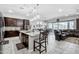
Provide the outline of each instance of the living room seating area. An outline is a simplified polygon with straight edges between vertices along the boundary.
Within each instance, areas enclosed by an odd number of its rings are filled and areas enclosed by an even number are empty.
[[[79,38],[79,30],[54,30],[55,35],[55,39],[59,41],[62,40],[64,40],[69,37],[75,37]]]

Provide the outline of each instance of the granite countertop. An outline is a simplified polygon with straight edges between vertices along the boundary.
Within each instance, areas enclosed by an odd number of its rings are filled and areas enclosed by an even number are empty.
[[[34,31],[34,32],[30,30],[26,31],[27,30],[22,30],[19,32],[26,34],[30,36],[36,36],[40,34],[40,32],[38,31]]]

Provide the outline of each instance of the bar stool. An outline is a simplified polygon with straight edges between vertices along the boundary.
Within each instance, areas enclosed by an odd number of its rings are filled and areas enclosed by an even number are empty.
[[[39,39],[34,40],[34,46],[33,51],[38,50],[40,54],[44,51],[47,52],[47,48],[46,39],[47,37],[45,36],[47,36],[45,32],[44,30],[44,32],[40,32],[39,37]],[[43,50],[41,49],[44,48]],[[36,44],[37,44],[37,45],[36,46]]]

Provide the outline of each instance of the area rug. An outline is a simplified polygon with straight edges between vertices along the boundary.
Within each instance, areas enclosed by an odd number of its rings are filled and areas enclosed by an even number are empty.
[[[79,38],[74,37],[70,37],[64,40],[71,43],[78,44],[79,46]]]
[[[26,46],[22,43],[18,43],[17,45],[16,43],[17,50],[20,50],[26,48]]]

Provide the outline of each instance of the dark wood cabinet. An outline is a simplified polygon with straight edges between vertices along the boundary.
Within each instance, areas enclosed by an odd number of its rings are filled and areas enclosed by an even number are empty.
[[[23,28],[23,20],[21,19],[17,19],[17,25],[15,26],[20,27],[21,31]]]
[[[23,19],[12,18],[8,17],[4,17],[5,22],[5,26],[12,26],[17,27],[21,27],[22,30],[28,30],[28,27],[30,24],[29,20]]]
[[[20,19],[8,17],[4,17],[5,22],[5,26],[8,27],[20,27],[21,30],[28,30],[29,20],[24,19]],[[18,35],[19,31],[20,30],[16,31],[17,30],[11,31],[12,30],[8,31],[5,31],[5,37],[10,37],[19,36],[19,33]]]
[[[28,30],[28,27],[30,24],[29,20],[23,20],[23,28],[24,30]]]
[[[77,18],[76,21],[76,29],[79,30],[79,18]]]
[[[19,31],[5,31],[5,35],[4,36],[5,38],[10,37],[20,36],[19,35]]]
[[[28,39],[29,41],[29,36],[25,34],[22,33],[21,36],[22,34],[21,39],[22,37],[21,42],[28,48],[29,43]]]
[[[26,22],[26,25],[30,25],[29,20],[24,21]]]
[[[19,27],[23,27],[23,20],[19,19],[17,19],[17,25],[15,26]]]
[[[5,19],[5,26],[16,26],[17,24],[17,23],[16,19],[7,17],[3,18]]]

